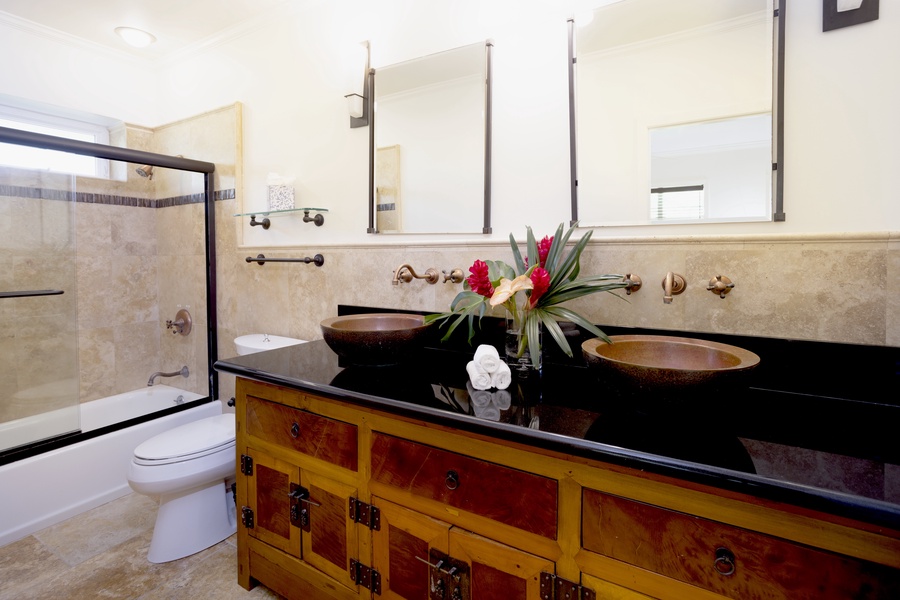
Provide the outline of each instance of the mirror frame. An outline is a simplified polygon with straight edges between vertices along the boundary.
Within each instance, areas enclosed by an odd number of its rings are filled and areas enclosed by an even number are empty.
[[[784,103],[785,25],[786,0],[774,0],[773,5],[775,29],[773,37],[774,50],[773,73],[773,132],[772,149],[773,191],[772,222],[785,222],[783,190],[784,186]],[[578,194],[576,112],[575,67],[577,60],[575,42],[575,22],[573,17],[567,20],[568,30],[568,72],[570,155],[570,183],[571,215],[570,226],[576,226],[579,220],[578,211]]]
[[[493,68],[492,62],[493,46],[493,41],[489,39],[484,42],[485,48],[485,88],[484,111],[484,156],[483,179],[484,194],[483,201],[483,219],[482,234],[491,234],[491,190],[492,116],[492,90]],[[370,68],[368,72],[367,81],[369,93],[367,99],[367,108],[369,116],[369,170],[368,219],[367,233],[372,234],[380,233],[375,226],[376,185],[375,178],[375,125],[376,121],[375,104],[376,69]],[[415,232],[401,232],[414,234]]]

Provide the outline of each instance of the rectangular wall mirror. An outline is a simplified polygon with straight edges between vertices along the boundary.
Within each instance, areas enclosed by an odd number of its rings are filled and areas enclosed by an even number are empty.
[[[376,233],[490,233],[491,45],[489,41],[474,44],[375,69],[371,84],[374,101],[373,131],[370,135],[370,166],[371,178],[369,231]]]
[[[590,22],[579,26],[577,18],[570,21],[570,123],[572,166],[572,219],[585,226],[613,226],[784,220],[782,190],[783,166],[780,160],[783,56],[784,0],[778,9],[771,0],[619,0],[596,9]]]

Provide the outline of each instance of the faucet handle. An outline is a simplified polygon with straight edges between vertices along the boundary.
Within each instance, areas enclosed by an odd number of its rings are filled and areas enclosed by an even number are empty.
[[[459,268],[455,268],[450,271],[444,270],[442,271],[443,275],[443,283],[450,282],[456,284],[461,283],[465,278],[463,271]]]
[[[719,295],[722,299],[734,288],[734,284],[728,277],[717,275],[709,281],[707,288],[710,291]]]
[[[625,287],[626,295],[630,295],[632,292],[636,292],[640,289],[642,285],[642,281],[640,277],[635,274],[629,273],[624,276],[623,281],[625,283]]]

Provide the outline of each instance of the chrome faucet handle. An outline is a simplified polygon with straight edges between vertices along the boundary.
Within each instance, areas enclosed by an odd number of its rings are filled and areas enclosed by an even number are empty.
[[[717,275],[708,282],[707,290],[719,295],[720,298],[724,299],[729,292],[734,288],[734,284],[728,277]]]

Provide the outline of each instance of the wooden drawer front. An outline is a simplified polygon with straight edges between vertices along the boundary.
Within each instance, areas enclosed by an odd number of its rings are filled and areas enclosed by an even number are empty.
[[[316,415],[309,412],[274,403],[251,396],[247,396],[246,418],[247,434],[272,443],[322,460],[355,471],[358,463],[357,426]]]
[[[551,539],[557,538],[557,484],[554,480],[386,435],[374,434],[372,449],[372,480],[482,516]]]
[[[709,590],[727,597],[744,600],[767,599],[816,600],[879,599],[900,598],[900,571],[818,550],[754,532],[592,490],[584,489],[582,535],[585,549]],[[734,560],[716,557],[724,553],[719,548],[725,548],[734,556]]]

